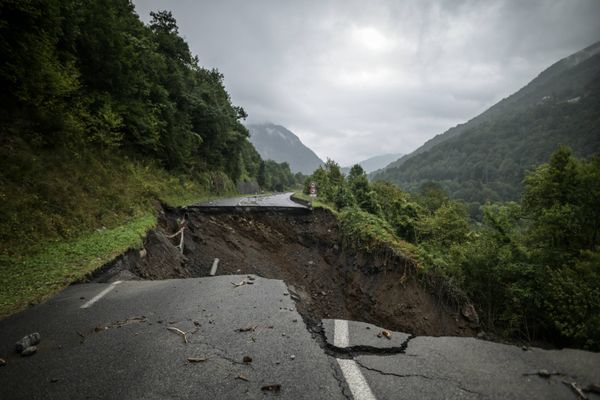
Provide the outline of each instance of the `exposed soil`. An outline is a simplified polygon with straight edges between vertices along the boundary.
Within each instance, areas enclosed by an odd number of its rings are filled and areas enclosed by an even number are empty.
[[[458,310],[446,305],[423,286],[408,263],[398,258],[386,259],[342,249],[337,220],[328,210],[317,209],[310,213],[294,214],[274,211],[245,213],[204,212],[200,210],[185,210],[188,227],[185,234],[183,257],[175,246],[179,244],[179,236],[170,239],[166,237],[178,230],[178,223],[184,216],[184,210],[171,210],[161,215],[158,229],[148,234],[144,251],[130,250],[94,276],[97,281],[120,279],[155,279],[208,276],[214,258],[220,258],[217,274],[254,274],[267,278],[281,279],[286,282],[301,314],[308,324],[318,324],[322,318],[336,318],[362,321],[417,335],[433,335],[473,336],[476,332],[475,327]]]

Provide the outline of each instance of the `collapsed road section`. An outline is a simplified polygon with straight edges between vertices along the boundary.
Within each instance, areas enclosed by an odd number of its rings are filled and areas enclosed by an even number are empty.
[[[217,205],[163,210],[158,227],[147,234],[143,249],[131,249],[91,277],[91,283],[73,285],[50,300],[0,322],[0,399],[119,398],[123,399],[216,398],[350,399],[368,400],[404,398],[409,399],[600,398],[600,354],[576,350],[545,350],[505,345],[467,337],[477,330],[471,314],[426,288],[408,259],[345,250],[335,216],[324,209],[311,212],[304,207],[279,208],[251,206],[252,199],[225,209]],[[17,352],[14,343],[34,331],[36,336],[35,352]]]
[[[290,295],[297,302],[299,311],[309,325],[318,326],[322,319],[334,318],[363,321],[418,335],[433,335],[472,336],[477,333],[477,321],[462,312],[461,305],[446,302],[423,284],[410,261],[399,257],[381,257],[344,248],[336,216],[328,210],[322,209],[309,210],[302,207],[248,207],[251,201],[241,204],[233,202],[228,208],[212,204],[181,209],[167,209],[162,212],[158,227],[149,233],[142,250],[131,250],[100,271],[91,279],[101,282],[128,279],[157,279],[198,277],[209,276],[214,265],[217,275],[242,274],[253,274],[267,278],[284,280],[290,289]],[[175,234],[181,230],[182,223],[186,227],[182,242]]]

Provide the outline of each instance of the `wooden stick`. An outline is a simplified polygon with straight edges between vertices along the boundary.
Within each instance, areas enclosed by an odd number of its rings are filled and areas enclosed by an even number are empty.
[[[165,237],[169,238],[173,238],[181,233],[182,233],[182,232],[185,227],[182,227],[182,228],[173,234],[172,235],[168,235]]]
[[[583,392],[577,385],[576,382],[571,382],[563,381],[563,383],[571,388],[576,394],[579,399],[586,400],[588,399],[586,395]]]
[[[175,327],[167,327],[167,329],[174,332],[179,334],[183,337],[184,341],[186,344],[188,343],[187,334],[181,330]]]

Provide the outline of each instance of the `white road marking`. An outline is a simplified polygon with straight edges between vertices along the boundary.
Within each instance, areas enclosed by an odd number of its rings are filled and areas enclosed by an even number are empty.
[[[90,307],[99,300],[115,288],[116,285],[121,283],[123,281],[115,281],[113,283],[98,294],[87,302],[83,304],[80,308],[84,309]]]
[[[210,276],[214,276],[216,273],[219,261],[219,258],[215,258],[212,265],[210,272]]]
[[[353,396],[354,400],[376,400],[376,398],[372,392],[361,371],[360,368],[354,360],[348,359],[336,359]]]
[[[345,348],[349,346],[349,342],[348,321],[344,320],[334,319],[334,338],[333,343],[335,347],[341,348]]]

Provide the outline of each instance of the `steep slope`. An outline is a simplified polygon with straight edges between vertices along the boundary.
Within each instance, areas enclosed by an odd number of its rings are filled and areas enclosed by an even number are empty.
[[[463,124],[458,125],[432,138],[412,153],[405,155],[387,166],[383,169],[398,167],[411,158],[422,153],[447,140],[460,135],[466,131],[496,118],[510,114],[539,103],[544,99],[563,100],[576,97],[576,93],[581,93],[586,85],[590,83],[597,76],[600,66],[597,61],[586,62],[591,59],[597,60],[597,56],[600,52],[600,41],[557,62],[542,72],[533,80],[519,91],[497,103],[481,114]],[[374,171],[373,177],[377,174],[382,171]]]
[[[263,159],[270,159],[279,162],[287,162],[293,172],[301,172],[304,174],[310,174],[321,165],[325,164],[311,149],[304,145],[296,135],[284,127],[270,123],[265,123],[261,124],[252,124],[247,126],[250,133],[250,140]]]
[[[400,153],[388,153],[390,154],[385,154],[374,156],[357,163],[364,169],[366,173],[370,173],[377,170],[383,168],[404,155]],[[343,167],[341,172],[345,173],[349,172],[351,167]]]
[[[480,203],[487,201],[512,200],[518,197],[525,171],[546,160],[553,150],[560,144],[571,146],[577,156],[588,156],[600,150],[600,43],[562,60],[550,67],[525,87],[467,123],[454,128],[428,142],[415,152],[391,164],[385,169],[374,174],[373,180],[389,180],[411,190],[428,181],[440,182],[454,197],[468,201]]]

